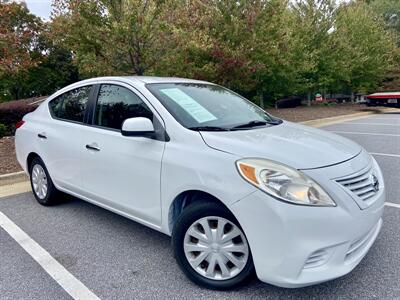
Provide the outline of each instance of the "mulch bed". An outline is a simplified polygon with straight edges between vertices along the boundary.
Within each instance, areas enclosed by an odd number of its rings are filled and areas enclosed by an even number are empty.
[[[14,137],[4,137],[0,139],[0,175],[19,171],[23,171],[22,170],[20,166],[17,161],[15,152],[14,141]]]
[[[29,105],[34,105],[39,102],[46,99],[48,97],[46,96],[42,96],[38,97],[35,97],[18,100],[9,101],[5,102],[0,102],[0,108],[2,107],[9,106],[15,104],[21,104],[21,103]]]
[[[356,113],[358,112],[373,111],[379,112],[379,108],[368,108],[362,105],[350,104],[340,104],[329,106],[320,105],[316,105],[309,107],[286,108],[284,109],[266,109],[269,113],[275,116],[290,121],[299,122],[316,119],[331,117]],[[5,137],[0,139],[0,174],[3,174],[20,171],[22,170],[16,159],[14,144],[14,137]]]

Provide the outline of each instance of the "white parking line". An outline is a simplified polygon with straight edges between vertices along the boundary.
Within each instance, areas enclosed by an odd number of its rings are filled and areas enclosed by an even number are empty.
[[[378,120],[395,120],[399,121],[400,120],[400,116],[399,118],[391,118],[375,117],[369,117],[371,118],[366,118],[366,120],[375,120],[373,121]]]
[[[56,260],[44,249],[30,237],[12,221],[0,211],[0,227],[4,229],[38,264],[68,293],[73,299],[92,300],[101,300],[92,292],[86,286],[70,273]]]
[[[330,132],[346,134],[350,134],[367,135],[372,135],[385,136],[389,136],[400,137],[400,134],[392,134],[378,133],[360,132],[342,131],[333,130],[325,129],[326,130],[330,131]]]
[[[335,124],[338,125],[370,125],[387,126],[400,126],[400,124],[394,124],[378,123],[369,123],[353,122],[342,122],[344,123]]]
[[[392,122],[395,124],[399,124],[400,120],[400,118],[396,119],[389,119],[381,118],[379,119],[375,118],[373,119],[366,119],[366,120],[380,123],[384,124],[388,124],[390,123],[383,122],[381,121],[387,120],[392,121],[396,121],[396,120],[399,122]],[[369,122],[364,122],[362,123],[366,123],[370,124]],[[392,124],[391,122],[390,124]]]
[[[400,204],[393,203],[389,202],[385,202],[385,205],[391,207],[400,208]]]
[[[392,154],[380,153],[369,152],[370,154],[380,156],[386,156],[400,158],[400,155],[396,154]]]

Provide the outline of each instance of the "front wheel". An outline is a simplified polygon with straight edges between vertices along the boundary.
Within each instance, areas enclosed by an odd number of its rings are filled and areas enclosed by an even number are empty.
[[[205,201],[205,202],[193,203],[186,208],[179,217],[174,227],[172,240],[176,259],[183,272],[194,282],[207,288],[224,290],[239,286],[248,280],[254,273],[254,268],[250,250],[246,237],[236,219],[224,206],[217,203]]]

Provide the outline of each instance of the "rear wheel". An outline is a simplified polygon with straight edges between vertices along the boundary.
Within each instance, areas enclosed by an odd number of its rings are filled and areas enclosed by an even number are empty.
[[[44,164],[42,160],[38,156],[31,161],[30,167],[30,180],[33,193],[37,201],[41,204],[47,206],[53,205],[57,203],[60,197],[60,192],[56,189]]]
[[[176,258],[179,265],[189,279],[198,284],[213,289],[228,289],[239,286],[248,280],[254,272],[254,268],[250,250],[247,240],[239,224],[233,215],[222,205],[212,202],[195,202],[185,209],[176,222],[173,233],[173,245]]]

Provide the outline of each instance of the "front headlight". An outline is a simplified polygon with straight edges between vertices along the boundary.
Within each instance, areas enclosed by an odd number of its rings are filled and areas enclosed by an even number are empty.
[[[335,202],[330,197],[316,182],[301,172],[293,168],[265,159],[256,159],[251,158],[247,159],[241,159],[236,162],[237,167],[240,174],[245,180],[274,197],[284,201],[302,205],[321,206],[336,206]]]

